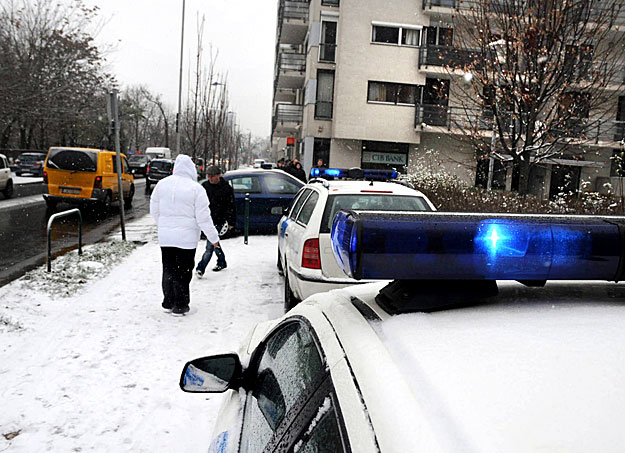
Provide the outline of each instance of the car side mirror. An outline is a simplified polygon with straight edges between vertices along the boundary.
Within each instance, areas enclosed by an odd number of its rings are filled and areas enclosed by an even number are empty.
[[[199,393],[222,393],[229,389],[237,389],[240,385],[242,374],[242,368],[238,354],[230,353],[199,358],[189,362],[184,366],[180,380],[180,387],[184,392]]]

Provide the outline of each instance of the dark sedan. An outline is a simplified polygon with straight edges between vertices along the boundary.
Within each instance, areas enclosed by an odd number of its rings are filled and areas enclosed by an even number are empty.
[[[150,161],[150,157],[146,155],[142,154],[143,155],[131,155],[128,160],[129,166],[131,171],[134,176],[138,176],[140,175],[145,177],[147,174],[147,169],[149,166]]]
[[[174,160],[170,159],[154,159],[150,161],[147,169],[146,178],[146,191],[149,193],[151,190],[151,186],[156,184],[162,179],[172,174],[173,174]]]
[[[283,209],[288,206],[295,195],[304,184],[297,179],[281,170],[248,169],[250,170],[238,170],[226,172],[223,177],[234,189],[237,214],[237,220],[236,229],[240,231],[244,230],[245,208],[245,195],[249,192],[250,200],[250,214],[249,225],[251,230],[274,230],[282,215]]]

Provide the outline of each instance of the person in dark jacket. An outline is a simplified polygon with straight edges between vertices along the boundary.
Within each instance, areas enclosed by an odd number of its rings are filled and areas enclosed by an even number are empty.
[[[212,219],[218,230],[220,235],[224,235],[228,231],[232,229],[236,223],[236,210],[234,192],[230,184],[221,177],[222,172],[219,167],[212,165],[207,170],[207,174],[208,180],[202,184],[209,199],[210,209]],[[202,277],[209,262],[214,251],[217,256],[217,264],[212,270],[216,272],[226,269],[227,265],[224,252],[222,247],[214,247],[210,241],[207,241],[206,249],[201,259],[196,268],[196,273],[199,278]]]
[[[296,159],[294,159],[292,169],[290,173],[293,176],[305,183],[307,183],[307,180],[306,173],[303,168],[300,162]]]

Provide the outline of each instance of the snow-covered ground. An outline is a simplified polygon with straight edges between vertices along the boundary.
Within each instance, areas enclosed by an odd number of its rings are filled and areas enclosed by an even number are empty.
[[[281,316],[282,283],[275,266],[277,239],[273,236],[251,236],[247,246],[240,237],[222,241],[229,267],[220,273],[206,272],[204,279],[193,278],[190,315],[176,318],[161,309],[161,260],[152,219],[147,216],[126,227],[129,240],[145,240],[148,244],[134,247],[118,240],[86,247],[83,258],[73,252],[54,261],[52,275],[38,269],[0,289],[0,452],[86,451],[181,452],[202,452],[207,450],[222,395],[185,394],[178,387],[180,373],[185,362],[193,358],[235,349],[255,323]],[[200,258],[205,241],[197,249],[196,260]]]

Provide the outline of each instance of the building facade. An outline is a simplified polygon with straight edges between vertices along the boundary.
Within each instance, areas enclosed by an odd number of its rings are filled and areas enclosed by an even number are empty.
[[[480,159],[473,148],[459,139],[463,132],[454,127],[458,118],[467,113],[455,105],[454,85],[463,83],[463,72],[448,69],[463,54],[449,51],[455,46],[452,18],[460,6],[456,0],[323,0],[295,1],[279,0],[276,46],[272,132],[272,149],[276,157],[300,158],[307,172],[321,159],[325,165],[334,167],[395,168],[404,173],[418,165],[424,168],[443,169],[471,185],[510,190],[514,176],[509,160],[502,156]],[[533,167],[530,176],[530,192],[544,199],[564,190],[589,190],[606,191],[609,183],[614,187],[622,187],[621,176],[625,176],[625,165],[620,157],[625,149],[625,95],[615,103],[610,120],[597,130],[595,139],[569,158],[548,159]],[[621,77],[610,89],[620,89],[625,78]],[[486,126],[485,135],[492,134]]]

